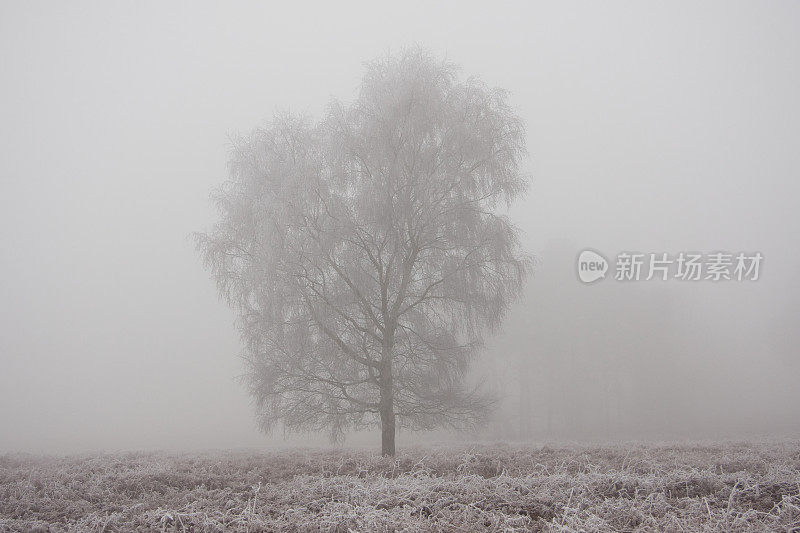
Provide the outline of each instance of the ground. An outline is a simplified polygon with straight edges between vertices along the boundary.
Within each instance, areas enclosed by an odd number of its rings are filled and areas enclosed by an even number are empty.
[[[693,445],[541,446],[484,445],[401,449],[394,460],[366,450],[299,450],[270,453],[215,453],[193,454],[146,453],[56,457],[38,457],[16,454],[0,456],[0,531],[445,531],[800,531],[800,441],[764,444],[740,443]]]

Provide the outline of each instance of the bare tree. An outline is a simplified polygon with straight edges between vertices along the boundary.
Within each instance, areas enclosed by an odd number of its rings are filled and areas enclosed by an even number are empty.
[[[229,179],[214,196],[221,218],[212,231],[197,238],[222,294],[238,312],[248,366],[248,383],[256,401],[262,429],[268,430],[279,421],[289,430],[330,430],[332,437],[381,422],[383,455],[395,455],[395,423],[413,429],[469,426],[482,418],[493,403],[491,396],[465,384],[465,373],[485,334],[497,326],[524,281],[530,262],[520,249],[516,228],[497,210],[525,191],[528,180],[518,167],[525,150],[523,124],[507,105],[504,91],[488,88],[476,79],[459,80],[455,66],[417,48],[369,63],[357,98],[350,106],[333,101],[321,123],[280,113],[267,126],[233,142]]]

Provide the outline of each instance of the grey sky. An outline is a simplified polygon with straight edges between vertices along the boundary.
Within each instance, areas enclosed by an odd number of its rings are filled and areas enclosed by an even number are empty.
[[[0,4],[0,410],[0,450],[61,451],[150,447],[221,447],[257,445],[265,440],[255,429],[246,394],[234,379],[240,370],[233,314],[221,301],[188,236],[214,222],[208,193],[226,177],[227,134],[252,129],[281,106],[318,116],[331,96],[347,100],[359,84],[363,61],[409,44],[422,44],[462,65],[463,72],[505,89],[528,125],[533,185],[528,198],[512,210],[533,252],[560,238],[606,251],[759,250],[766,256],[763,279],[743,292],[698,286],[709,317],[708,327],[739,332],[746,326],[773,332],[785,368],[796,368],[799,221],[796,212],[800,163],[800,4],[791,2],[609,3],[426,4],[269,3],[4,3]],[[734,356],[747,369],[758,367],[758,353]],[[782,402],[796,393],[783,384]],[[723,320],[715,312],[741,308]]]

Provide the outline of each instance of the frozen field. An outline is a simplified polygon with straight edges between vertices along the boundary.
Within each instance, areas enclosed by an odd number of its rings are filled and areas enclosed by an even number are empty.
[[[370,451],[352,450],[323,451],[305,450],[277,453],[129,454],[56,458],[19,455],[0,456],[0,531],[395,531],[800,531],[800,441],[774,444],[738,444],[681,446],[549,447],[477,446],[402,449],[395,460],[380,457]]]

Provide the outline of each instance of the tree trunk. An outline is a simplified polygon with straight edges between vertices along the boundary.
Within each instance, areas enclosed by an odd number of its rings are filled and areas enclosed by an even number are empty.
[[[382,408],[380,413],[381,419],[382,454],[384,456],[395,456],[395,415],[392,409]]]
[[[395,456],[395,415],[393,407],[393,381],[391,361],[385,363],[382,371],[380,393],[380,417],[381,421],[382,453],[383,456]]]
[[[386,320],[387,325],[385,329],[382,351],[380,375],[379,381],[380,385],[380,407],[382,451],[382,456],[395,456],[395,418],[393,396],[394,391],[393,382],[393,376],[392,353],[394,341],[394,324]]]

